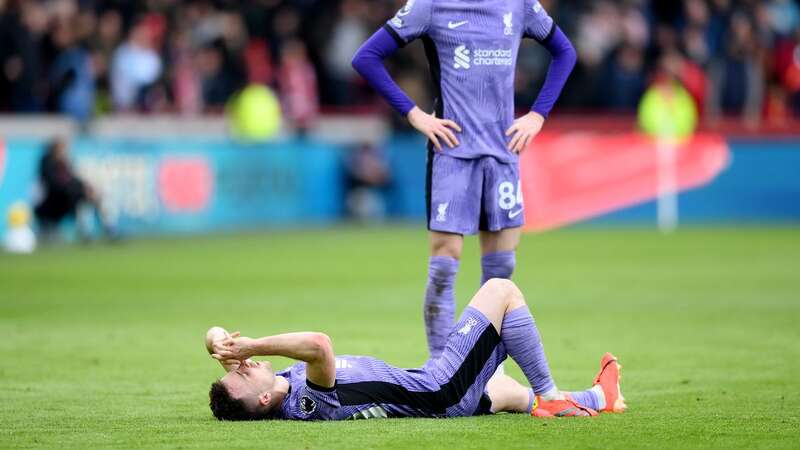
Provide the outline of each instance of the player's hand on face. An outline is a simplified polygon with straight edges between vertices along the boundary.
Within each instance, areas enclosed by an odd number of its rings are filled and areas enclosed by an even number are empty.
[[[213,346],[214,352],[211,357],[223,362],[223,365],[234,364],[234,362],[243,361],[253,356],[254,340],[248,337],[240,336],[240,332],[234,332],[229,338],[214,342]]]
[[[526,149],[535,136],[541,131],[545,118],[538,113],[532,111],[515,120],[511,127],[506,132],[506,136],[512,136],[507,148],[512,152],[517,154]]]
[[[459,142],[454,132],[461,132],[461,127],[453,121],[445,119],[440,119],[423,111],[415,106],[407,115],[410,124],[421,133],[430,139],[434,146],[439,151],[443,150],[440,140],[447,144],[452,149],[460,143]]]

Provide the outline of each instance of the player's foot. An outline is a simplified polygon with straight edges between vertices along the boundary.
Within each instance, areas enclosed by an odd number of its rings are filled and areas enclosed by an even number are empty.
[[[588,417],[598,415],[597,411],[579,404],[568,398],[563,400],[542,400],[540,396],[536,396],[534,406],[530,414],[535,417]]]
[[[593,386],[600,385],[603,391],[605,398],[605,407],[600,411],[607,412],[614,412],[619,413],[624,412],[627,407],[624,398],[621,393],[620,386],[620,381],[621,376],[620,371],[622,367],[615,356],[607,352],[601,360],[600,371],[593,382]]]

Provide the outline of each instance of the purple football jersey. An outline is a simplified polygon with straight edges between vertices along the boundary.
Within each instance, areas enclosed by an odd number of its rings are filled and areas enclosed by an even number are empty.
[[[530,37],[543,42],[554,29],[553,21],[537,0],[408,0],[408,3],[384,26],[402,46],[418,38],[423,40],[436,90],[436,116],[442,118],[451,119],[460,125],[463,131],[458,136],[460,145],[453,149],[446,149],[447,154],[458,158],[471,159],[483,156],[492,156],[503,162],[515,162],[518,157],[507,150],[509,139],[504,133],[514,121],[514,73],[520,41],[524,37]]]
[[[338,420],[395,417],[450,417],[467,416],[490,413],[491,402],[485,392],[486,383],[507,355],[499,335],[489,320],[478,310],[468,306],[448,337],[447,345],[440,358],[429,360],[423,367],[416,369],[403,369],[392,366],[381,360],[372,357],[343,355],[336,357],[336,382],[333,388],[319,387],[306,379],[306,363],[298,363],[277,374],[286,378],[291,386],[290,391],[273,417],[277,419],[296,420]]]

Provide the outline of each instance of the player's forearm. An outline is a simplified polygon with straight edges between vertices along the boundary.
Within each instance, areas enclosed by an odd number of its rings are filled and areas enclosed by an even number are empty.
[[[325,334],[312,332],[297,332],[263,337],[256,340],[253,345],[253,350],[254,356],[281,356],[311,363],[324,359],[332,355],[332,345],[329,337]]]
[[[547,73],[544,84],[531,110],[540,114],[545,118],[547,118],[562,90],[575,65],[577,59],[575,50],[569,40],[557,26],[550,39],[542,43],[552,56],[552,60]]]
[[[404,116],[416,105],[414,103],[393,80],[383,64],[383,59],[395,53],[399,47],[396,41],[385,29],[381,28],[362,45],[353,57],[352,66],[396,111]]]

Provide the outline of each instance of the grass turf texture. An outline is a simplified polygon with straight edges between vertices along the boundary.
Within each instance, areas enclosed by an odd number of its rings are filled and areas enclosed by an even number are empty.
[[[800,446],[800,326],[799,232],[791,229],[685,229],[671,236],[636,230],[571,230],[523,238],[515,277],[535,313],[559,387],[570,389],[586,388],[594,375],[602,352],[610,349],[621,358],[629,413],[584,420],[538,420],[522,415],[437,420],[417,419],[324,423],[219,423],[210,416],[207,395],[209,384],[222,370],[204,353],[204,330],[217,324],[253,335],[312,329],[331,334],[338,354],[373,354],[400,366],[420,366],[426,356],[421,309],[428,245],[423,231],[404,228],[346,229],[127,242],[122,245],[48,248],[30,257],[0,256],[0,447],[101,448],[455,448],[606,447],[787,448]],[[469,238],[457,284],[458,303],[463,306],[477,286],[479,275],[477,244]],[[516,366],[507,371],[522,380]]]

